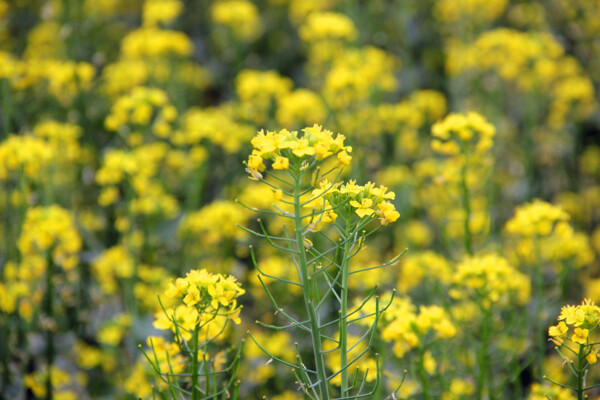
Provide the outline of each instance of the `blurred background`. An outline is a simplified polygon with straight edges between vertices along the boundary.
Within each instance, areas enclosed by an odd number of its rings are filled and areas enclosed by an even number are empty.
[[[249,245],[254,245],[263,270],[277,276],[293,278],[291,262],[235,225],[256,227],[260,215],[269,231],[282,233],[282,220],[252,212],[234,201],[267,210],[276,199],[272,190],[248,179],[244,163],[252,149],[250,141],[258,130],[299,130],[315,124],[345,136],[354,160],[342,178],[387,185],[397,195],[393,201],[401,219],[375,235],[353,262],[356,268],[383,263],[406,248],[410,249],[399,264],[367,274],[351,288],[359,296],[378,283],[381,292],[398,289],[398,315],[414,314],[420,306],[438,305],[451,316],[458,333],[449,340],[433,340],[426,360],[404,345],[405,337],[382,336],[375,345],[380,353],[387,353],[381,399],[409,371],[397,398],[424,398],[415,366],[426,365],[434,399],[476,399],[478,323],[484,298],[465,300],[456,274],[465,254],[499,253],[533,285],[533,294],[501,286],[501,301],[494,300],[491,366],[498,398],[571,399],[569,392],[542,383],[540,371],[567,379],[560,358],[539,334],[553,324],[561,306],[600,298],[600,117],[597,94],[600,83],[600,2],[596,0],[194,0],[0,0],[0,399],[48,398],[45,377],[51,364],[54,399],[148,399],[162,390],[137,345],[156,333],[152,320],[162,311],[157,298],[173,279],[197,268],[235,275],[245,289],[241,324],[230,329],[220,345],[223,350],[236,345],[249,329],[283,359],[294,359],[292,333],[259,329],[253,321],[277,321],[250,259]],[[449,114],[476,112],[496,128],[491,149],[473,158],[465,176],[456,157],[431,150],[431,126]],[[242,363],[240,399],[302,399],[287,368],[276,368],[258,348],[247,343]],[[548,219],[549,229],[535,237],[507,226],[518,206],[532,218]],[[298,294],[270,281],[280,303],[293,305]]]

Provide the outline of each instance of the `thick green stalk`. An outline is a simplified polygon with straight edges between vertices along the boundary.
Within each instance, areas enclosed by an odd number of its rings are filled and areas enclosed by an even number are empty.
[[[529,112],[526,117],[525,125],[525,129],[523,129],[524,137],[524,155],[525,177],[527,185],[527,201],[539,196],[538,189],[539,185],[536,181],[536,177],[535,144],[533,138],[533,130],[536,129],[538,123],[533,114]],[[529,101],[529,107],[534,103]]]
[[[50,254],[48,257],[48,264],[46,270],[46,298],[44,304],[44,312],[46,320],[46,351],[47,375],[45,384],[46,388],[46,400],[53,400],[52,372],[51,374],[53,364],[55,351],[54,346],[54,323],[53,316],[54,318],[53,299],[54,293],[53,281],[54,265]]]
[[[425,349],[423,346],[419,346],[418,354],[419,353],[418,369],[420,381],[423,393],[423,400],[429,400],[431,397],[429,391],[429,381],[425,367],[424,363]]]
[[[11,216],[13,212],[11,205],[11,201],[8,188],[8,185],[1,188],[4,193],[4,208],[3,212],[4,216],[4,238],[3,236],[4,250],[3,255],[0,259],[0,279],[4,280],[4,272],[5,266],[7,262],[11,257],[11,251],[17,247],[12,245],[11,234]]]
[[[322,351],[319,317],[315,309],[315,305],[313,287],[309,274],[304,243],[301,198],[300,198],[302,179],[299,166],[294,169],[294,203],[296,246],[298,251],[299,263],[304,301],[310,323],[310,327],[315,361],[315,366],[319,383],[320,400],[329,400],[329,392],[324,359]]]
[[[2,118],[4,138],[8,138],[10,134],[11,128],[11,121],[12,105],[10,97],[10,83],[6,78],[0,82],[2,90]]]
[[[489,310],[482,309],[483,315],[483,319],[481,327],[481,332],[479,352],[478,356],[479,370],[476,387],[477,399],[480,400],[485,398],[489,399],[493,399],[492,377],[489,353],[489,340],[491,329],[491,315]],[[487,398],[485,395],[487,385]]]
[[[10,333],[9,323],[6,323],[9,321],[10,317],[7,315],[2,318],[0,325],[0,354],[2,369],[2,374],[0,384],[1,385],[0,392],[0,398],[6,398],[6,393],[10,380],[9,360],[9,356],[8,337]]]
[[[379,361],[380,365],[385,366],[386,362],[386,357],[387,351],[386,344],[380,337],[376,337],[375,342],[375,347],[379,356]],[[380,399],[385,398],[384,393],[384,389],[385,391],[384,385],[380,384],[376,388],[373,397],[375,399]]]
[[[345,233],[342,239],[345,241],[343,255],[342,254],[341,272],[342,276],[341,285],[341,291],[340,295],[341,299],[340,322],[339,331],[340,360],[341,374],[341,397],[345,397],[348,389],[348,385],[347,350],[348,346],[347,339],[347,313],[349,270],[349,260],[348,256],[350,252],[351,242],[349,239],[348,224],[347,224]]]
[[[461,169],[461,194],[463,206],[464,216],[464,243],[465,249],[469,256],[473,254],[472,247],[472,237],[469,224],[471,213],[470,196],[467,181],[467,165],[468,159],[466,153],[464,163]]]
[[[534,272],[535,308],[535,317],[534,332],[536,344],[536,352],[535,357],[536,365],[534,366],[534,370],[537,374],[536,379],[544,375],[544,369],[543,362],[546,345],[545,322],[543,318],[543,272],[541,262],[541,257],[538,238],[536,236],[534,244],[536,255],[536,261],[534,267]]]
[[[577,374],[577,400],[585,400],[584,389],[584,379],[585,373],[584,366],[586,362],[585,353],[586,346],[581,345],[579,351],[578,357]]]
[[[199,325],[196,325],[194,331],[192,341],[193,341],[192,346],[192,392],[192,400],[200,400],[200,393],[197,387],[198,383],[199,363],[198,357],[199,343],[198,345],[199,339]]]
[[[186,207],[186,210],[197,210],[200,206],[202,200],[204,185],[206,181],[206,175],[207,169],[205,164],[201,164],[195,172],[194,176],[190,183],[188,187],[188,191],[185,203]]]
[[[485,370],[485,379],[487,380],[488,394],[488,400],[494,400],[493,376],[490,356],[489,345],[492,328],[491,323],[492,321],[489,309],[486,313],[484,320],[484,346],[482,346],[482,350]]]

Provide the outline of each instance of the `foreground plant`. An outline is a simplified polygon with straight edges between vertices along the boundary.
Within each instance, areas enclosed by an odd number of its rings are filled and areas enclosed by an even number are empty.
[[[245,292],[232,276],[215,275],[203,270],[193,270],[187,274],[185,278],[178,278],[164,294],[173,305],[167,306],[161,301],[163,312],[158,314],[154,324],[155,328],[173,331],[173,342],[160,337],[148,337],[149,352],[142,350],[161,382],[163,389],[166,386],[173,399],[189,398],[193,400],[225,398],[237,398],[238,383],[235,376],[239,363],[243,343],[228,364],[226,351],[217,351],[213,348],[226,337],[225,333],[229,320],[239,325],[241,308],[237,303],[237,298]]]
[[[594,388],[600,387],[600,384],[592,385],[587,385],[586,380],[591,366],[597,363],[600,348],[597,331],[600,324],[600,307],[596,306],[593,301],[586,299],[580,305],[574,306],[568,305],[563,307],[558,318],[559,324],[550,327],[548,333],[552,342],[556,345],[556,349],[563,359],[564,363],[575,377],[575,385],[571,386],[557,382],[548,377],[543,378],[561,387],[575,391],[578,400],[586,398],[585,392]]]
[[[524,204],[516,208],[514,216],[506,223],[505,228],[510,244],[506,249],[507,253],[514,252],[513,258],[522,266],[523,270],[528,270],[531,276],[533,289],[532,319],[533,341],[535,348],[534,370],[538,377],[543,376],[543,361],[547,344],[546,340],[545,329],[549,322],[545,316],[545,309],[556,300],[559,295],[566,299],[569,286],[569,277],[575,269],[581,268],[593,260],[593,254],[589,246],[587,237],[576,232],[570,223],[570,215],[560,207],[537,199],[529,203]],[[559,290],[557,294],[553,288],[557,282]]]
[[[1,309],[1,334],[6,338],[19,335],[24,323],[44,333],[44,348],[45,364],[31,374],[27,385],[31,388],[35,380],[36,394],[52,400],[56,388],[60,386],[55,375],[59,369],[55,368],[57,353],[57,335],[63,331],[69,329],[69,319],[64,317],[69,308],[73,307],[73,301],[69,294],[74,292],[75,284],[78,280],[79,252],[83,244],[71,213],[56,204],[45,207],[32,207],[27,210],[18,243],[18,247],[21,259],[20,263],[7,263],[4,273],[4,281],[0,286],[0,292],[4,301]],[[14,357],[24,350],[19,348],[22,344],[5,339],[1,344],[3,357],[2,362],[3,372],[9,374],[9,356]],[[12,315],[22,318],[24,322],[16,322]]]
[[[245,229],[259,237],[266,239],[271,246],[288,254],[291,259],[290,268],[295,268],[298,279],[292,280],[270,275],[262,270],[252,254],[260,281],[263,275],[284,284],[301,288],[305,315],[295,315],[284,309],[266,285],[262,284],[273,306],[290,323],[284,326],[260,324],[273,329],[296,329],[306,334],[310,340],[309,352],[297,346],[296,363],[290,363],[268,353],[261,344],[257,343],[271,358],[292,368],[301,390],[307,398],[320,400],[370,398],[379,386],[381,377],[377,354],[370,368],[364,368],[380,315],[391,303],[380,305],[373,289],[356,308],[349,307],[349,280],[372,267],[350,271],[350,260],[363,248],[366,238],[380,227],[396,220],[400,216],[390,201],[396,196],[383,186],[377,187],[372,183],[361,186],[352,181],[344,183],[338,182],[342,167],[350,163],[352,148],[345,145],[343,135],[335,135],[317,125],[304,129],[302,135],[295,131],[259,132],[252,141],[254,149],[247,162],[250,178],[259,181],[275,190],[281,205],[265,211],[291,223],[283,228],[283,236],[272,236],[260,221],[261,232]],[[363,315],[358,314],[364,305],[375,296],[375,311]],[[364,330],[356,323],[364,318],[373,318],[373,322]],[[376,381],[369,392],[366,384],[372,380]],[[356,338],[349,343],[350,328]],[[379,226],[373,227],[374,220],[380,220]],[[298,336],[297,343],[302,343],[303,336]],[[326,365],[335,365],[334,370],[329,370]],[[395,262],[398,257],[385,265]]]
[[[494,361],[492,355],[497,360],[502,354],[502,350],[494,339],[493,335],[500,330],[509,331],[501,324],[506,324],[515,330],[514,336],[523,334],[518,330],[521,325],[517,320],[510,317],[519,313],[505,313],[510,309],[525,305],[530,299],[531,283],[527,275],[520,272],[509,263],[504,257],[493,254],[480,254],[463,259],[457,266],[452,279],[452,287],[449,293],[450,297],[460,301],[460,307],[473,309],[472,315],[462,326],[463,330],[469,326],[472,336],[468,338],[470,346],[476,351],[477,363],[473,372],[475,380],[475,398],[493,400],[500,389],[506,382],[499,382],[493,377],[506,375],[497,373],[505,366],[500,363]],[[516,352],[516,348],[511,351]]]
[[[385,320],[390,321],[383,330],[382,335],[383,339],[393,344],[393,351],[396,357],[406,362],[407,356],[413,356],[414,358],[412,374],[418,377],[423,399],[427,400],[434,398],[432,389],[438,379],[434,374],[439,371],[438,360],[436,360],[435,353],[442,355],[444,352],[439,350],[443,342],[457,335],[457,329],[447,313],[442,307],[434,305],[430,306],[420,306],[418,312],[410,300],[402,298],[395,302],[390,313],[386,313]],[[415,354],[407,354],[411,352]]]
[[[466,114],[450,114],[442,120],[433,125],[431,147],[434,152],[447,157],[445,168],[444,181],[448,182],[448,191],[455,194],[460,200],[462,206],[463,236],[464,250],[469,255],[475,254],[473,249],[475,213],[474,207],[477,202],[482,203],[475,195],[485,183],[486,179],[485,172],[491,168],[491,160],[488,154],[493,145],[493,139],[497,130],[479,114],[474,112],[470,112]]]

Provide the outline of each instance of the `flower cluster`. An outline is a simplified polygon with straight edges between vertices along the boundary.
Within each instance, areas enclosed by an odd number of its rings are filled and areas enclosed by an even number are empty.
[[[239,105],[239,112],[244,120],[260,125],[264,125],[265,123],[274,112],[278,100],[290,92],[293,86],[293,82],[288,78],[282,76],[275,71],[270,70],[264,71],[245,69],[238,74],[235,80],[235,90],[240,102]]]
[[[245,293],[233,276],[226,277],[219,274],[212,274],[203,269],[190,271],[185,278],[178,278],[175,282],[171,283],[164,295],[176,305],[158,313],[154,326],[158,329],[171,330],[187,340],[191,338],[195,328],[199,325],[210,338],[218,336],[227,320],[231,320],[239,325],[241,320],[239,316],[241,309],[237,303],[237,298]]]
[[[395,199],[395,193],[388,191],[388,188],[382,185],[377,188],[374,183],[370,182],[364,185],[357,185],[355,180],[351,180],[346,183],[333,185],[328,180],[324,180],[319,183],[319,188],[312,191],[310,198],[304,206],[319,211],[324,211],[319,222],[333,222],[339,215],[345,220],[351,220],[355,214],[360,219],[367,217],[379,217],[382,225],[386,225],[391,222],[395,222],[399,218],[400,214],[396,211],[395,207],[389,200]]]
[[[276,116],[277,122],[283,127],[287,129],[292,129],[301,126],[307,126],[316,124],[325,119],[326,113],[325,105],[318,94],[308,89],[301,88],[288,93],[280,98]]]
[[[598,386],[586,383],[587,378],[591,375],[590,367],[597,363],[600,349],[597,330],[600,323],[600,309],[591,299],[584,299],[580,305],[575,306],[569,305],[562,307],[558,320],[558,324],[548,329],[549,340],[556,345],[555,349],[561,357],[563,361],[562,365],[567,364],[569,370],[574,376],[576,383],[572,386],[563,384],[545,376],[543,378],[559,387],[572,390],[578,399],[588,398],[585,392]],[[562,381],[566,377],[561,377]]]
[[[135,269],[134,259],[124,246],[116,245],[103,251],[92,263],[92,270],[93,274],[99,282],[105,294],[112,294],[116,292],[118,287],[118,280],[130,278],[134,275]]]
[[[569,305],[562,307],[561,312],[558,318],[559,324],[549,327],[548,334],[553,342],[558,346],[562,346],[567,339],[574,343],[585,346],[590,342],[590,333],[596,329],[600,323],[600,307],[596,306],[594,302],[589,299],[585,299],[580,305],[574,306]],[[597,360],[597,349],[592,345],[586,355],[587,359],[590,364],[594,364]],[[569,333],[571,334],[569,339]]]
[[[534,200],[533,202],[517,207],[514,217],[507,222],[505,228],[508,233],[525,236],[548,236],[553,230],[557,222],[569,220],[569,215],[562,210],[561,208],[540,200]]]
[[[421,306],[418,313],[415,311],[413,306],[404,310],[402,314],[394,316],[382,331],[382,338],[387,341],[394,342],[394,352],[397,357],[403,357],[405,353],[414,348],[421,346],[426,347],[429,342],[434,339],[447,339],[451,338],[457,334],[457,328],[454,324],[445,310],[441,306],[432,305],[430,306]]]
[[[225,240],[234,239],[242,239],[247,234],[236,226],[239,224],[244,224],[248,218],[247,211],[243,209],[236,203],[232,201],[216,201],[199,210],[189,213],[181,222],[179,226],[179,235],[184,239],[190,239],[197,243],[200,247],[213,246]]]
[[[452,276],[452,269],[450,264],[446,258],[431,251],[425,251],[420,253],[405,256],[401,263],[401,269],[397,285],[398,290],[405,292],[415,287],[418,287],[421,283],[434,284],[446,284],[450,283]]]
[[[138,145],[142,143],[144,133],[148,128],[156,136],[160,138],[167,138],[173,129],[171,125],[178,115],[177,111],[173,105],[169,104],[167,96],[165,92],[159,89],[140,87],[136,87],[130,93],[119,98],[112,107],[111,112],[107,117],[105,121],[105,126],[108,130],[117,131],[126,137],[131,145]],[[126,126],[129,131],[122,131]]]
[[[432,134],[434,138],[431,143],[431,147],[435,152],[447,155],[452,155],[463,154],[469,151],[471,146],[476,153],[486,153],[492,146],[493,142],[493,138],[496,132],[495,127],[486,121],[480,114],[474,112],[470,112],[465,115],[461,114],[450,114],[443,120],[433,125],[432,130]]]
[[[18,247],[23,256],[38,255],[45,252],[50,252],[52,258],[52,262],[68,270],[74,268],[79,262],[79,252],[82,246],[82,241],[73,219],[68,211],[58,206],[55,205],[46,207],[33,207],[28,209],[23,226],[21,235],[18,242]]]
[[[310,14],[306,21],[299,31],[300,36],[303,41],[310,43],[323,40],[331,40],[350,41],[354,39],[357,34],[356,29],[351,19],[342,14],[330,12],[314,13]]]
[[[6,53],[0,52],[0,59],[5,64],[0,72],[0,78],[7,78],[15,89],[23,90],[38,85],[45,85],[48,94],[64,106],[70,105],[77,94],[90,89],[96,72],[92,64],[85,62],[78,62],[47,58],[41,59],[37,57],[26,60],[21,60]]]
[[[102,166],[96,176],[96,182],[104,187],[98,199],[98,203],[103,206],[107,206],[117,203],[121,197],[120,185],[131,185],[131,189],[124,192],[129,195],[129,210],[134,214],[150,215],[155,214],[163,214],[167,216],[173,216],[179,207],[176,199],[168,193],[161,182],[156,178],[162,162],[168,160],[169,149],[165,143],[154,143],[140,146],[132,151],[120,150],[110,150],[105,154]]]
[[[454,288],[450,292],[451,297],[458,299],[465,299],[474,300],[485,309],[489,309],[495,306],[504,306],[515,300],[519,304],[526,304],[530,297],[531,289],[531,283],[529,277],[521,273],[509,264],[506,259],[494,254],[471,257],[466,259],[458,265],[452,279]]]
[[[144,25],[149,26],[156,26],[162,23],[166,24],[172,21],[179,16],[183,8],[183,3],[179,0],[149,0],[143,3],[142,17]]]
[[[211,10],[212,18],[215,23],[228,28],[236,39],[240,39],[243,41],[252,41],[259,37],[262,32],[263,27],[257,7],[251,2],[247,0],[223,0],[214,3]]]
[[[4,181],[21,174],[35,181],[39,180],[45,169],[44,169],[50,162],[53,155],[52,151],[45,143],[42,139],[30,136],[17,136],[15,135],[8,138],[0,144],[0,180]]]
[[[221,147],[228,153],[235,153],[239,151],[243,144],[248,142],[254,133],[254,129],[250,126],[235,120],[231,107],[216,108],[204,109],[192,108],[182,115],[181,130],[174,133],[171,139],[172,143],[178,146],[188,145],[192,147],[190,151],[197,159],[203,159],[199,156],[206,156],[206,151],[205,146],[211,143]]]
[[[125,59],[151,58],[156,58],[167,55],[178,56],[188,56],[192,53],[193,45],[189,38],[182,32],[158,29],[154,27],[143,27],[133,31],[123,38],[121,48],[122,54]]]
[[[565,125],[569,112],[576,118],[584,117],[592,112],[594,107],[594,89],[591,80],[583,74],[577,60],[564,54],[564,50],[550,32],[525,32],[504,28],[499,28],[483,33],[474,43],[467,45],[454,44],[450,49],[451,54],[447,66],[451,74],[457,74],[464,71],[476,71],[483,75],[487,73],[495,74],[505,81],[514,83],[521,91],[539,93],[549,97],[551,103],[547,120],[549,127],[554,130],[558,130]]]
[[[353,148],[344,145],[345,136],[338,134],[334,137],[332,132],[324,129],[318,125],[302,129],[303,135],[299,136],[297,131],[289,131],[285,129],[278,132],[260,131],[251,141],[254,148],[247,162],[248,171],[252,178],[262,178],[261,172],[265,171],[266,167],[263,161],[268,160],[272,161],[271,167],[275,170],[285,170],[289,168],[290,164],[298,166],[303,162],[312,160],[321,161],[335,155],[340,165],[348,165],[351,159],[350,153]]]
[[[245,293],[234,277],[210,273],[204,269],[188,271],[185,278],[179,278],[172,282],[164,293],[166,298],[161,301],[161,309],[156,315],[154,327],[160,330],[170,330],[175,334],[172,342],[161,337],[149,336],[147,342],[152,354],[144,353],[147,359],[162,382],[167,384],[172,394],[175,390],[189,393],[181,387],[191,387],[191,392],[203,392],[212,386],[212,393],[226,393],[234,382],[235,372],[228,382],[221,374],[238,363],[240,350],[230,366],[226,366],[227,358],[224,351],[213,352],[212,348],[216,342],[222,342],[226,335],[225,330],[229,321],[239,324],[241,307],[237,302],[237,298]],[[217,386],[219,381],[223,383],[223,388]],[[203,391],[198,387],[208,385]]]
[[[323,93],[328,103],[335,109],[343,110],[351,105],[367,101],[370,97],[380,93],[392,92],[397,87],[398,83],[394,72],[399,63],[394,57],[375,47],[368,46],[364,48],[346,50],[335,59],[325,79]]]
[[[569,222],[570,217],[562,208],[540,200],[536,200],[516,208],[515,214],[505,225],[506,232],[518,238],[514,251],[518,258],[532,264],[539,256],[541,261],[548,261],[552,262],[572,259],[576,267],[580,268],[593,261],[594,255],[587,236],[575,231]]]
[[[503,13],[507,6],[508,0],[460,0],[456,1],[450,0],[436,0],[434,9],[436,17],[442,21],[448,23],[459,23],[463,20],[473,21],[476,23],[487,23],[492,21]]]

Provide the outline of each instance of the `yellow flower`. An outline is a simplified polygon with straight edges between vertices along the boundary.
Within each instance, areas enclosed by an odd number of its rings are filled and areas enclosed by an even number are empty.
[[[505,229],[508,233],[525,236],[545,236],[551,233],[555,223],[569,220],[569,215],[559,207],[540,200],[535,200],[517,208],[514,217],[507,222]]]
[[[490,124],[479,114],[470,111],[468,114],[450,114],[443,120],[435,124],[432,128],[432,135],[434,138],[431,143],[431,147],[435,152],[446,155],[456,155],[467,150],[467,146],[472,146],[476,153],[484,153],[492,147],[492,139],[496,132],[494,126]]]
[[[523,305],[529,300],[531,285],[529,277],[515,269],[505,258],[493,254],[468,257],[457,266],[453,279],[456,289],[449,292],[452,297],[462,299],[468,298],[475,301],[480,301],[483,307],[488,309],[494,306],[505,306],[512,301]]]
[[[593,350],[591,353],[586,356],[586,358],[589,364],[595,364],[597,361],[597,355]]]
[[[373,200],[366,198],[368,199],[362,199],[361,203],[356,202],[358,201],[353,200],[349,203],[352,207],[356,208],[355,213],[361,218],[372,215],[375,211],[371,208],[373,204]]]
[[[362,191],[362,187],[358,185],[357,185],[355,180],[349,180],[348,182],[340,187],[340,193],[344,194],[348,193],[354,195],[358,194]]]
[[[287,157],[277,156],[273,164],[273,168],[277,170],[285,170],[289,168],[289,160]]]
[[[143,23],[147,26],[155,26],[162,22],[168,23],[175,19],[180,14],[184,4],[179,0],[148,0],[144,2],[143,11]]]
[[[292,153],[298,157],[302,157],[306,155],[307,155],[311,156],[316,154],[316,149],[315,151],[314,147],[310,146],[308,142],[305,138],[301,139],[300,138],[292,148]]]
[[[564,342],[563,338],[565,338],[567,334],[568,330],[568,328],[565,322],[561,321],[558,325],[550,327],[548,333],[550,337],[551,335],[552,341],[553,341],[558,345],[562,345],[563,341]]]
[[[380,216],[381,224],[386,225],[391,222],[395,222],[400,216],[400,213],[396,211],[393,204],[386,201],[382,201],[378,206],[377,214]]]
[[[261,172],[265,170],[264,160],[273,160],[272,168],[276,170],[284,170],[289,169],[290,157],[294,163],[301,162],[305,163],[311,160],[321,161],[333,155],[337,155],[340,165],[349,163],[351,158],[348,154],[352,149],[348,146],[344,146],[345,137],[339,134],[334,137],[332,132],[324,129],[318,125],[302,129],[303,135],[299,136],[297,131],[290,131],[286,129],[276,132],[260,130],[251,141],[254,148],[247,164],[251,179],[258,179]]]
[[[340,164],[343,165],[349,165],[352,158],[348,153],[347,151],[343,151],[339,153],[338,152],[337,158]]]
[[[557,326],[553,326],[549,328],[549,335],[552,336],[565,337],[567,332],[568,332],[568,328],[565,323],[562,320]]]
[[[581,344],[585,344],[587,340],[589,332],[589,329],[575,328],[574,333],[572,337],[572,341]]]
[[[211,15],[214,22],[229,28],[235,37],[245,41],[251,41],[257,38],[262,33],[262,26],[259,11],[253,3],[247,0],[223,0],[214,3],[211,9]]]
[[[424,355],[423,364],[423,366],[428,374],[432,374],[434,373],[437,366],[437,364],[430,351],[426,351]]]
[[[395,193],[393,192],[388,192],[388,188],[382,185],[381,184],[378,188],[374,187],[371,189],[371,193],[379,199],[381,200],[383,199],[387,199],[391,200],[395,199]]]
[[[561,320],[565,320],[566,323],[570,325],[578,326],[582,325],[585,319],[585,311],[578,306],[572,306],[568,305],[561,308],[561,313],[558,319]]]
[[[357,32],[352,20],[345,15],[331,12],[324,12],[322,13],[314,13],[310,14],[305,23],[300,29],[299,33],[302,40],[308,43],[327,40],[352,41],[356,36]]]
[[[78,261],[78,253],[82,246],[82,240],[78,232],[72,216],[68,211],[56,205],[45,207],[33,207],[28,209],[26,214],[25,219],[17,245],[21,253],[22,257],[35,256],[51,251],[53,262],[67,270],[73,269]]]
[[[154,325],[157,329],[177,331],[177,327],[179,327],[183,338],[188,340],[196,325],[200,325],[207,335],[219,335],[228,319],[237,324],[241,322],[239,316],[240,311],[236,298],[245,293],[233,276],[225,277],[219,274],[212,274],[204,270],[192,270],[183,278],[179,278],[169,286],[165,293],[170,298],[175,299],[175,306],[167,309],[163,312],[157,313]],[[180,300],[184,303],[177,305]]]
[[[98,199],[98,204],[104,207],[109,206],[117,201],[119,196],[119,191],[117,187],[112,186],[108,186],[103,188]]]
[[[196,304],[201,301],[200,295],[200,291],[199,291],[197,286],[193,284],[188,287],[187,293],[183,300],[184,303],[188,306],[192,306]]]
[[[250,155],[248,161],[248,167],[252,170],[259,171],[263,171],[265,170],[265,166],[264,166],[262,157],[255,155]]]

